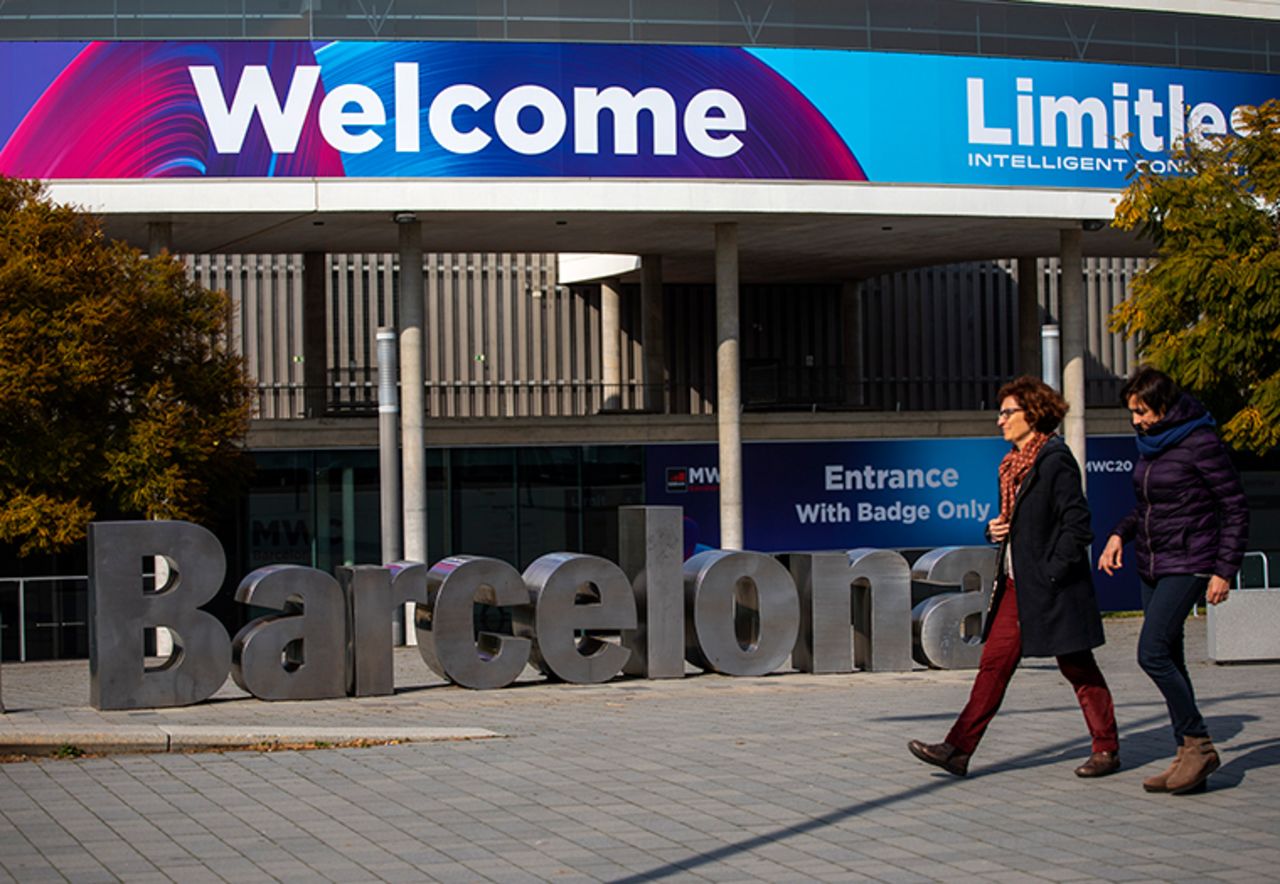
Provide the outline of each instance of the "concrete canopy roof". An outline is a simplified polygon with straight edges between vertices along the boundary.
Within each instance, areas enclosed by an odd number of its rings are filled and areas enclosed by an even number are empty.
[[[590,252],[663,255],[664,277],[669,282],[710,281],[714,276],[714,224],[727,221],[739,224],[740,277],[743,282],[803,282],[853,280],[908,267],[997,258],[1057,255],[1061,228],[1085,226],[1084,254],[1116,257],[1149,255],[1149,244],[1108,226],[1118,194],[1112,192],[1041,189],[879,185],[868,183],[529,179],[511,180],[239,179],[209,180],[51,182],[52,197],[102,214],[108,235],[146,247],[149,222],[171,222],[173,251],[188,253],[392,252],[398,248],[396,213],[413,213],[422,223],[424,249],[430,252]]]

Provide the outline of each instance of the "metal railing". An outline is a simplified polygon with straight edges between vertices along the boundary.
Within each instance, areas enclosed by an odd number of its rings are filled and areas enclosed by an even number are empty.
[[[836,366],[790,368],[776,365],[750,365],[743,370],[742,408],[749,411],[840,410],[901,411],[975,409],[991,408],[997,388],[1009,378],[991,375],[952,381],[923,378],[868,377],[850,386]],[[424,394],[428,414],[438,418],[584,416],[605,412],[643,411],[647,391],[642,381],[629,379],[613,386],[592,379],[480,380],[425,381]],[[377,415],[377,373],[332,371],[329,383],[322,388],[296,383],[258,384],[254,414],[257,419],[293,420],[309,417],[369,417]],[[696,395],[671,383],[651,398],[670,414],[702,414],[714,411],[714,390],[698,389]],[[1091,405],[1114,405],[1115,396],[1097,394],[1091,389],[1088,401]]]
[[[17,626],[17,660],[24,663],[28,660],[28,632],[32,629],[47,629],[86,628],[88,622],[78,619],[57,619],[28,622],[28,588],[32,586],[47,586],[56,591],[57,584],[71,584],[71,591],[87,592],[88,577],[84,575],[53,575],[24,577],[0,577],[0,607],[7,608],[5,594],[15,592],[16,621],[12,626],[5,617],[0,624],[0,634],[9,639],[8,629]],[[1254,550],[1245,553],[1244,561],[1234,580],[1234,589],[1280,589],[1270,582],[1270,552]],[[41,607],[55,614],[60,607],[51,600],[49,604]],[[72,655],[60,653],[55,656],[84,656],[87,652],[87,646],[82,652]],[[1253,575],[1261,576],[1260,582],[1254,583]],[[1192,613],[1199,617],[1199,604]],[[153,576],[146,572],[143,579],[149,579]],[[1257,567],[1250,568],[1250,562],[1257,562]]]
[[[1269,554],[1264,551],[1247,551],[1244,555],[1244,559],[1235,579],[1235,589],[1254,588],[1273,588],[1280,589],[1280,587],[1272,587],[1269,576]],[[1251,581],[1246,582],[1245,573],[1251,560],[1259,560],[1261,567],[1261,585],[1252,585]]]
[[[426,382],[424,393],[428,414],[438,417],[504,417],[583,416],[605,411],[641,410],[644,394],[644,386],[636,381],[607,386],[600,381],[556,380],[467,381]],[[293,420],[308,417],[366,417],[377,415],[377,383],[375,378],[366,380],[335,380],[323,389],[298,385],[260,384],[257,389],[254,416],[259,419]]]

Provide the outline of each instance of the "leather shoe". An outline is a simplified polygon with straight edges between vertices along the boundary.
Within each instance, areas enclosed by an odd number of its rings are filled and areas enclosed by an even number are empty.
[[[954,746],[945,742],[934,744],[928,744],[918,740],[911,740],[907,746],[914,756],[925,762],[939,767],[954,775],[961,777],[967,776],[967,772],[970,754],[958,752]]]
[[[1078,777],[1087,778],[1095,778],[1109,775],[1119,770],[1120,762],[1117,752],[1094,752],[1085,762],[1076,768],[1074,772]]]

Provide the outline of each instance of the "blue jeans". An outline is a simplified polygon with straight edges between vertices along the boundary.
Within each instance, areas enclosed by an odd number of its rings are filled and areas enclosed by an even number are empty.
[[[1145,617],[1138,643],[1138,663],[1159,689],[1166,701],[1176,743],[1180,747],[1185,736],[1201,737],[1208,736],[1206,725],[1197,707],[1193,689],[1185,663],[1184,646],[1184,623],[1192,608],[1202,596],[1208,584],[1208,578],[1194,575],[1172,575],[1158,579],[1155,585],[1142,581],[1142,600]]]

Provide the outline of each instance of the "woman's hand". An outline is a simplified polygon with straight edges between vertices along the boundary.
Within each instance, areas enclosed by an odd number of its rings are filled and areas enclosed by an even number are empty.
[[[1115,571],[1122,567],[1122,560],[1123,540],[1118,536],[1113,534],[1109,538],[1098,560],[1098,569],[1103,571],[1109,575],[1113,575]]]
[[[1230,587],[1228,581],[1220,576],[1215,575],[1210,578],[1206,591],[1206,599],[1209,604],[1216,605],[1226,600],[1230,591]]]
[[[989,520],[987,527],[987,534],[990,539],[996,542],[1001,542],[1008,536],[1009,530],[1009,522],[1002,516],[997,516],[996,518]]]

